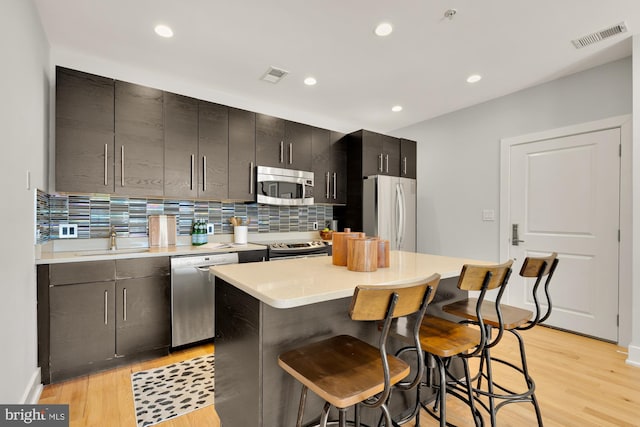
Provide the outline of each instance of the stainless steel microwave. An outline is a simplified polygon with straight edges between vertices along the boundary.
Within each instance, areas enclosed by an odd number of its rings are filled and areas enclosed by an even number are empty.
[[[313,172],[286,169],[261,166],[257,166],[257,202],[272,205],[281,205],[292,206],[311,205],[314,203],[313,192],[314,180],[314,176]]]

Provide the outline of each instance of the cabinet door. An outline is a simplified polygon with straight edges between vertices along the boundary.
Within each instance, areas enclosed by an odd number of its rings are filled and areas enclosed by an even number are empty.
[[[164,137],[163,126],[163,93],[159,90],[129,83],[120,81],[115,81],[115,140],[116,144],[115,167],[115,193],[133,196],[163,196],[164,152],[163,141]]]
[[[116,281],[116,325],[115,348],[116,354],[121,356],[170,346],[171,340],[170,295],[170,277],[165,275],[160,277],[148,277],[120,280]]]
[[[252,112],[233,108],[229,108],[229,173],[228,198],[232,200],[245,201],[255,201],[255,188],[256,136],[255,132],[256,124],[256,114]]]
[[[332,150],[331,131],[324,129],[312,128],[312,167],[314,174],[314,203],[328,203],[332,202],[332,189],[333,155]]]
[[[114,188],[114,80],[72,70],[56,67],[56,137],[55,148],[56,152],[55,187],[57,191],[112,193]]]
[[[416,179],[417,168],[416,170],[417,160],[417,150],[416,143],[417,142],[405,139],[400,139],[401,148],[400,149],[401,156],[400,171],[400,176],[405,177],[412,178]]]
[[[115,354],[115,281],[89,283],[59,286],[52,286],[49,291],[50,305],[50,372],[53,381],[75,375],[89,372],[93,364],[113,358]]]
[[[266,249],[262,250],[242,251],[238,252],[239,263],[259,262],[263,262],[267,260],[267,250]]]
[[[312,126],[294,122],[286,121],[285,126],[284,151],[285,168],[306,171],[312,171]]]
[[[199,101],[199,158],[198,197],[219,200],[226,199],[228,194],[228,107],[204,101]]]
[[[363,176],[368,176],[382,174],[384,173],[383,139],[383,135],[368,131],[362,131],[362,147]]]
[[[400,176],[400,140],[391,136],[383,135],[382,138],[384,162],[384,174],[392,176]]]
[[[330,194],[331,198],[330,202],[336,204],[347,204],[347,146],[345,136],[345,134],[333,131],[331,131],[331,142],[332,172]]]
[[[261,114],[256,114],[256,160],[258,165],[274,167],[285,168],[285,151],[284,147],[285,129],[285,120],[279,118]]]
[[[197,171],[198,147],[198,101],[192,98],[165,92],[164,97],[164,196],[179,198],[196,198],[198,193]]]

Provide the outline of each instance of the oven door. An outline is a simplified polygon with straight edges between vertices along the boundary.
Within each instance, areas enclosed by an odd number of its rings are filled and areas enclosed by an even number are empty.
[[[327,256],[327,252],[323,253],[303,254],[294,255],[290,254],[284,255],[271,255],[269,259],[269,261],[275,261],[291,259],[303,258]]]
[[[283,205],[290,206],[311,205],[314,203],[313,192],[313,173],[304,171],[288,170],[284,169],[258,166],[257,181],[257,202],[272,205]]]

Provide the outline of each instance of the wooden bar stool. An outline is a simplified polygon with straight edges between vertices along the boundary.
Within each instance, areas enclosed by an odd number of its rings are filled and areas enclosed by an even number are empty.
[[[410,367],[406,362],[392,355],[388,355],[386,346],[390,328],[394,319],[415,314],[417,321],[414,328],[414,337],[415,345],[420,348],[419,328],[428,304],[433,298],[441,275],[435,274],[424,281],[401,285],[361,285],[357,287],[352,298],[349,314],[353,321],[383,321],[378,348],[351,336],[341,335],[288,351],[280,355],[278,362],[280,366],[302,384],[302,390],[296,427],[302,426],[307,390],[310,389],[325,401],[319,425],[326,427],[331,406],[338,409],[339,425],[343,427],[347,425],[346,416],[347,409],[355,405],[355,414],[354,425],[359,426],[359,405],[381,409],[387,427],[391,426],[392,422],[386,403],[392,387],[410,374]],[[424,373],[421,368],[413,382],[416,387]]]
[[[497,411],[508,403],[531,402],[534,408],[539,426],[543,425],[540,408],[535,393],[535,383],[529,374],[523,337],[517,331],[530,329],[539,323],[543,322],[550,316],[552,308],[551,298],[549,292],[549,284],[558,263],[556,252],[546,257],[527,257],[524,261],[519,274],[523,277],[536,279],[532,292],[535,308],[535,313],[528,310],[503,304],[493,304],[485,301],[482,305],[482,319],[472,307],[477,307],[478,300],[473,298],[456,302],[442,308],[445,312],[468,319],[474,323],[486,325],[489,335],[492,329],[498,329],[498,336],[481,352],[477,384],[473,392],[487,397],[489,401],[489,407],[484,407],[489,411],[491,418],[491,425],[496,426]],[[502,331],[507,331],[514,335],[518,342],[520,354],[520,367],[509,361],[492,357],[490,349],[499,342]],[[522,392],[517,392],[502,386],[494,381],[492,363],[500,363],[508,366],[520,372],[525,380],[526,390]],[[545,275],[544,293],[547,307],[545,313],[538,297],[538,289]],[[482,389],[482,380],[487,381],[487,390]]]
[[[477,328],[467,325],[432,316],[425,316],[420,329],[420,340],[423,351],[427,354],[427,363],[433,367],[433,360],[438,369],[438,385],[431,384],[430,370],[427,371],[427,377],[426,386],[438,388],[439,392],[432,410],[426,405],[421,402],[419,387],[417,402],[433,417],[439,420],[441,426],[449,425],[446,420],[446,397],[448,393],[460,399],[469,405],[476,426],[484,425],[483,419],[476,407],[472,387],[472,378],[469,371],[468,358],[481,355],[488,342],[488,336],[485,328]],[[502,294],[511,274],[512,261],[510,260],[502,264],[485,266],[475,265],[464,265],[457,285],[459,289],[469,291],[480,291],[479,296],[473,310],[476,316],[482,320],[483,314],[484,299],[487,291],[500,288],[499,294]],[[464,370],[464,377],[461,381],[449,369],[454,358],[461,360]],[[416,426],[419,426],[419,411],[416,411]]]

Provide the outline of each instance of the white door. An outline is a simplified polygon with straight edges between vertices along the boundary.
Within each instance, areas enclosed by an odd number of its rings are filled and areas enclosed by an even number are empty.
[[[518,225],[518,244],[511,243],[509,257],[515,259],[514,271],[508,286],[508,303],[532,309],[533,301],[530,295],[533,280],[524,281],[518,274],[523,259],[527,256],[545,255],[553,251],[559,253],[559,264],[550,286],[553,308],[552,315],[546,324],[612,341],[617,341],[619,244],[620,129],[616,128],[512,145],[509,154],[509,225]]]

